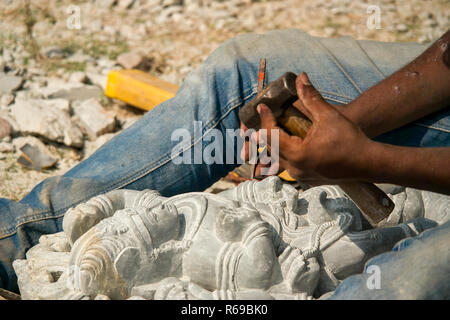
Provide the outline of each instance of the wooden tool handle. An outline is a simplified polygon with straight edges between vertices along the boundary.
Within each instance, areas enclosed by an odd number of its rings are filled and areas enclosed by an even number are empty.
[[[372,183],[366,182],[347,182],[339,184],[339,186],[353,201],[359,208],[370,224],[374,227],[382,220],[388,217],[394,208],[394,204],[390,198],[380,189]],[[285,109],[282,115],[277,118],[278,122],[287,130],[292,134],[304,138],[312,124],[310,120],[298,110],[294,107],[290,107]]]

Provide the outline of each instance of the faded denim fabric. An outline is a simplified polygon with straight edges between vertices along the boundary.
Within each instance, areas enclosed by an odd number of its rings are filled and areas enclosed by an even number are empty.
[[[440,226],[426,231],[416,237],[404,239],[396,244],[392,251],[381,254],[369,260],[366,264],[364,273],[346,278],[338,287],[329,299],[352,299],[357,300],[362,299],[366,300],[371,299],[385,300],[400,299],[450,299],[450,220]],[[373,276],[379,276],[379,287],[373,286]],[[374,266],[378,268],[377,271],[371,270]]]
[[[158,190],[164,196],[203,190],[233,169],[236,165],[213,164],[177,165],[171,161],[171,150],[179,141],[171,141],[171,134],[176,129],[185,128],[191,132],[192,139],[190,148],[207,145],[213,128],[219,129],[225,134],[225,129],[239,129],[238,110],[255,96],[257,91],[259,60],[263,57],[267,59],[267,82],[273,81],[287,71],[298,73],[307,72],[312,82],[330,103],[345,104],[353,100],[363,92],[413,59],[426,49],[423,45],[411,43],[385,43],[369,41],[356,41],[348,36],[335,39],[315,38],[302,31],[293,29],[269,32],[262,35],[242,35],[225,42],[208,57],[205,62],[187,77],[176,96],[154,108],[133,125],[101,147],[98,151],[62,176],[46,179],[19,202],[0,198],[0,286],[12,290],[17,290],[16,277],[12,268],[12,260],[25,257],[26,250],[38,243],[40,235],[62,231],[63,214],[70,208],[94,196],[116,189],[124,188],[141,190],[146,188]],[[443,111],[379,137],[380,141],[409,146],[450,146],[450,109]],[[201,137],[194,137],[193,121],[202,121]],[[239,152],[235,151],[234,158],[239,157]]]

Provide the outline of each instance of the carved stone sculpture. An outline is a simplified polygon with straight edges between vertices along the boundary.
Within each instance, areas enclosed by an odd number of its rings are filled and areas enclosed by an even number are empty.
[[[450,197],[407,188],[384,186],[396,205],[394,212],[375,230],[366,222],[358,209],[336,186],[325,186],[312,188],[299,194],[294,188],[281,182],[277,177],[270,177],[260,182],[249,181],[219,194],[201,193],[189,193],[167,198],[161,196],[155,191],[116,190],[94,198],[67,211],[63,224],[64,232],[40,237],[40,243],[28,251],[26,260],[15,260],[14,267],[18,276],[19,285],[23,299],[307,299],[318,298],[334,290],[342,280],[353,274],[362,272],[364,265],[371,257],[391,249],[397,241],[415,235],[450,219]]]

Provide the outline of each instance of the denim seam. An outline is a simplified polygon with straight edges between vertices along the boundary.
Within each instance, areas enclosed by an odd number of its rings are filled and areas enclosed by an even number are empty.
[[[64,216],[64,214],[59,214],[61,215],[54,216],[48,217],[50,216],[44,216],[40,218],[35,218],[19,223],[14,227],[13,226],[14,231],[12,233],[8,228],[9,233],[7,233],[4,235],[0,235],[0,240],[7,238],[16,234],[18,229],[24,225],[30,223],[46,220],[53,219],[58,219]]]
[[[127,185],[141,178],[151,172],[159,168],[163,165],[168,163],[171,157],[165,160],[167,155],[149,165],[151,168],[146,168],[138,171],[127,177],[120,182],[113,183],[104,189],[103,193],[109,192],[109,191],[122,188]],[[57,219],[65,215],[61,214],[56,216],[47,216],[48,211],[43,211],[31,216],[33,218],[28,217],[14,227],[0,231],[2,233],[6,233],[6,235],[0,235],[0,239],[2,239],[14,235],[19,227],[25,224],[48,219]],[[225,118],[230,112],[238,107],[243,102],[234,103],[241,99],[238,97],[230,100],[226,105],[224,109],[227,111],[208,129],[203,133],[201,138],[193,142],[189,148],[191,148],[196,144],[201,141],[206,134],[219,124],[219,122]],[[95,192],[79,201],[71,205],[55,211],[55,215],[62,211],[65,211],[72,207],[89,199],[99,193]],[[250,94],[245,95],[243,99],[245,100],[255,94],[255,87],[252,87],[243,93],[250,91]],[[215,121],[212,119],[206,123],[205,128]],[[130,177],[135,176],[134,179]],[[43,218],[36,218],[40,216]],[[128,181],[125,183],[122,181]],[[227,107],[233,105],[235,106]]]
[[[317,90],[323,95],[327,94],[331,96],[333,96],[337,98],[341,98],[347,100],[345,101],[349,101],[353,100],[353,99],[347,96],[338,94],[338,93],[322,90],[319,90],[319,89]]]
[[[342,97],[344,99],[338,99],[341,98],[331,93],[321,92],[320,92],[322,96],[326,99],[335,101],[343,104],[347,104],[351,101],[350,99],[346,99]]]
[[[356,83],[351,77],[345,70],[342,65],[341,65],[337,59],[323,43],[316,39],[315,43],[328,53],[328,54],[331,59],[335,64],[338,68],[348,80],[361,95],[362,91]]]
[[[325,73],[326,78],[327,78],[329,83],[331,83],[333,87],[336,92],[340,92],[340,94],[336,93],[336,95],[339,95],[347,98],[344,94],[338,87],[334,81],[329,75],[328,73]],[[319,41],[317,38],[313,37],[310,36],[311,43],[313,43],[316,47],[320,47],[320,48],[318,49],[323,49],[322,46],[321,48],[318,43]],[[315,88],[320,92],[322,92],[321,88]]]
[[[350,37],[353,41],[356,46],[361,50],[366,57],[373,69],[380,75],[382,79],[385,79],[386,77],[381,70],[377,67],[375,63],[365,50],[362,47],[358,41],[352,37]]]

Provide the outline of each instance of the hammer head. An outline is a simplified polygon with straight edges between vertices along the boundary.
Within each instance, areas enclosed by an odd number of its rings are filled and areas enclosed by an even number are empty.
[[[291,72],[287,72],[281,76],[281,77],[267,85],[267,86],[259,95],[249,102],[240,110],[239,115],[240,120],[250,129],[251,128],[257,130],[261,128],[260,118],[256,109],[259,104],[264,104],[268,106],[276,117],[280,116],[283,112],[283,109],[287,107],[296,100],[298,99],[295,82],[297,77],[297,75]]]

